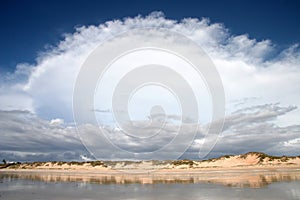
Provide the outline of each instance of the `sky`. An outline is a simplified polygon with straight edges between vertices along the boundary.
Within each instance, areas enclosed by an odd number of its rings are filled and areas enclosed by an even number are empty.
[[[64,34],[74,32],[74,27],[84,25],[97,25],[108,20],[119,19],[126,17],[133,17],[139,14],[146,15],[153,11],[163,11],[166,16],[170,19],[175,19],[179,20],[188,17],[208,17],[212,22],[223,23],[228,27],[233,34],[248,34],[252,37],[259,40],[266,39],[272,40],[275,44],[285,47],[297,42],[300,34],[299,22],[300,12],[300,3],[296,0],[291,0],[287,1],[283,0],[276,1],[268,0],[261,1],[257,0],[252,1],[248,0],[241,1],[237,0],[221,1],[222,0],[202,1],[191,0],[185,1],[115,1],[89,1],[87,4],[79,0],[72,1],[66,0],[62,2],[57,0],[51,1],[34,1],[30,0],[25,2],[12,0],[13,1],[1,1],[0,21],[2,26],[1,37],[0,41],[1,45],[0,66],[3,71],[13,71],[16,65],[23,62],[34,63],[38,53],[46,49],[50,45],[55,45],[62,39]]]
[[[299,48],[300,22],[300,3],[296,1],[216,1],[209,1],[44,1],[6,1],[1,3],[0,72],[0,156],[7,160],[26,161],[108,159],[175,159],[179,158],[200,159],[199,152],[207,151],[208,157],[259,151],[275,155],[300,155],[300,86],[300,52]],[[159,62],[171,63],[187,82],[181,83],[173,76],[177,83],[174,87],[181,88],[187,83],[191,83],[193,91],[197,91],[196,98],[201,97],[200,116],[201,125],[196,131],[196,125],[186,120],[193,114],[193,101],[187,109],[191,111],[184,114],[178,112],[179,108],[185,108],[176,106],[178,100],[172,98],[173,93],[162,90],[157,84],[135,93],[128,108],[131,120],[137,127],[122,127],[132,133],[151,137],[147,139],[134,137],[130,134],[125,134],[115,124],[118,119],[112,112],[115,104],[118,108],[122,105],[116,97],[116,104],[108,98],[121,82],[124,71],[120,70],[117,61],[102,79],[106,85],[99,84],[91,94],[95,95],[96,102],[88,111],[93,111],[100,125],[91,123],[77,123],[76,116],[85,121],[81,112],[74,111],[74,95],[86,61],[94,50],[101,44],[114,45],[120,44],[117,35],[121,32],[129,31],[137,27],[162,28],[182,34],[201,48],[212,61],[224,89],[224,126],[218,137],[214,136],[208,137],[209,127],[217,123],[211,120],[213,115],[212,106],[204,83],[198,83],[192,71],[173,56],[168,59],[167,53]],[[146,41],[162,46],[169,41],[160,39],[156,33],[138,32],[136,37],[127,34],[130,46],[138,45]],[[163,128],[159,129],[160,135],[153,135],[154,127],[161,125],[159,117],[150,114],[153,124],[147,127],[147,120],[152,105],[157,104],[159,99],[168,120]],[[125,70],[132,65],[131,59],[141,63],[148,59],[156,60],[162,58],[150,51],[127,55],[130,59],[119,60]],[[173,43],[171,47],[181,52],[188,52],[193,47],[187,43]],[[157,75],[134,75],[129,81],[157,77]],[[181,93],[175,90],[179,97],[179,101],[183,101],[188,91]],[[96,69],[83,81],[87,81],[99,69]],[[186,122],[180,125],[176,122],[183,117]],[[178,35],[173,35],[170,40],[179,41]],[[155,114],[161,114],[160,107],[155,107]],[[119,91],[123,92],[128,90],[121,85]],[[186,56],[192,59],[198,58],[191,54]],[[112,36],[116,36],[114,40],[106,42]],[[165,76],[164,82],[172,81]]]

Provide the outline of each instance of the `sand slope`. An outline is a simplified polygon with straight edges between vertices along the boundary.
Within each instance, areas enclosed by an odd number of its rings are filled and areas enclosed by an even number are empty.
[[[95,170],[100,171],[123,170],[159,170],[163,171],[200,170],[225,169],[250,168],[300,168],[300,156],[294,157],[290,157],[284,156],[280,157],[270,156],[263,153],[255,152],[251,152],[241,155],[230,155],[212,159],[200,161],[192,160],[161,161],[152,160],[148,161],[101,161],[79,162],[41,162],[25,163],[1,165],[0,168],[5,169],[20,169],[27,170],[25,169],[58,170]]]

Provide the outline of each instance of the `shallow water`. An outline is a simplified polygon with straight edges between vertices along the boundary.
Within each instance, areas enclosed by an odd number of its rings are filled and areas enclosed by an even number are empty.
[[[300,181],[299,171],[293,172],[262,172],[240,173],[238,172],[226,174],[222,173],[218,174],[214,173],[186,174],[175,174],[171,175],[159,174],[152,175],[138,174],[116,174],[114,175],[86,173],[79,174],[69,173],[44,173],[40,172],[30,173],[26,172],[16,173],[0,172],[0,199],[16,199],[33,200],[42,199],[46,200],[51,199],[62,199],[66,200],[71,199],[82,199],[86,200],[91,199],[140,199],[144,200],[153,199],[179,200],[188,199],[210,199],[214,200],[225,199],[270,199],[274,200],[291,199],[300,199]],[[244,182],[247,177],[253,179]],[[243,177],[238,180],[237,177]]]

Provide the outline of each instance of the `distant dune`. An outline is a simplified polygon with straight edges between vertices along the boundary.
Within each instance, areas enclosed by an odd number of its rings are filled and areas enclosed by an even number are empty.
[[[78,162],[43,162],[21,163],[0,164],[0,170],[90,170],[105,171],[107,172],[115,170],[138,171],[143,171],[156,170],[169,172],[176,171],[195,171],[202,170],[235,169],[260,168],[300,168],[300,156],[294,157],[284,156],[280,157],[272,156],[263,153],[255,152],[251,152],[241,155],[228,155],[217,158],[199,161],[193,160],[180,160],[168,161],[170,160],[162,161],[153,160],[147,161],[100,161]]]

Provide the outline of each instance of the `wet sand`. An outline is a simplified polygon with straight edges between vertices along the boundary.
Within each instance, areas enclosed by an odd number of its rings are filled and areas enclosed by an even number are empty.
[[[120,171],[116,170],[42,170],[44,169],[36,170],[32,169],[0,170],[0,177],[5,178],[17,178],[35,180],[47,182],[77,182],[103,184],[155,184],[164,183],[168,184],[175,183],[210,183],[233,187],[241,187],[260,188],[275,182],[298,181],[300,180],[300,169],[269,168],[261,169],[257,168],[255,169],[228,169],[192,170],[158,170],[154,171],[140,170],[124,170]]]

